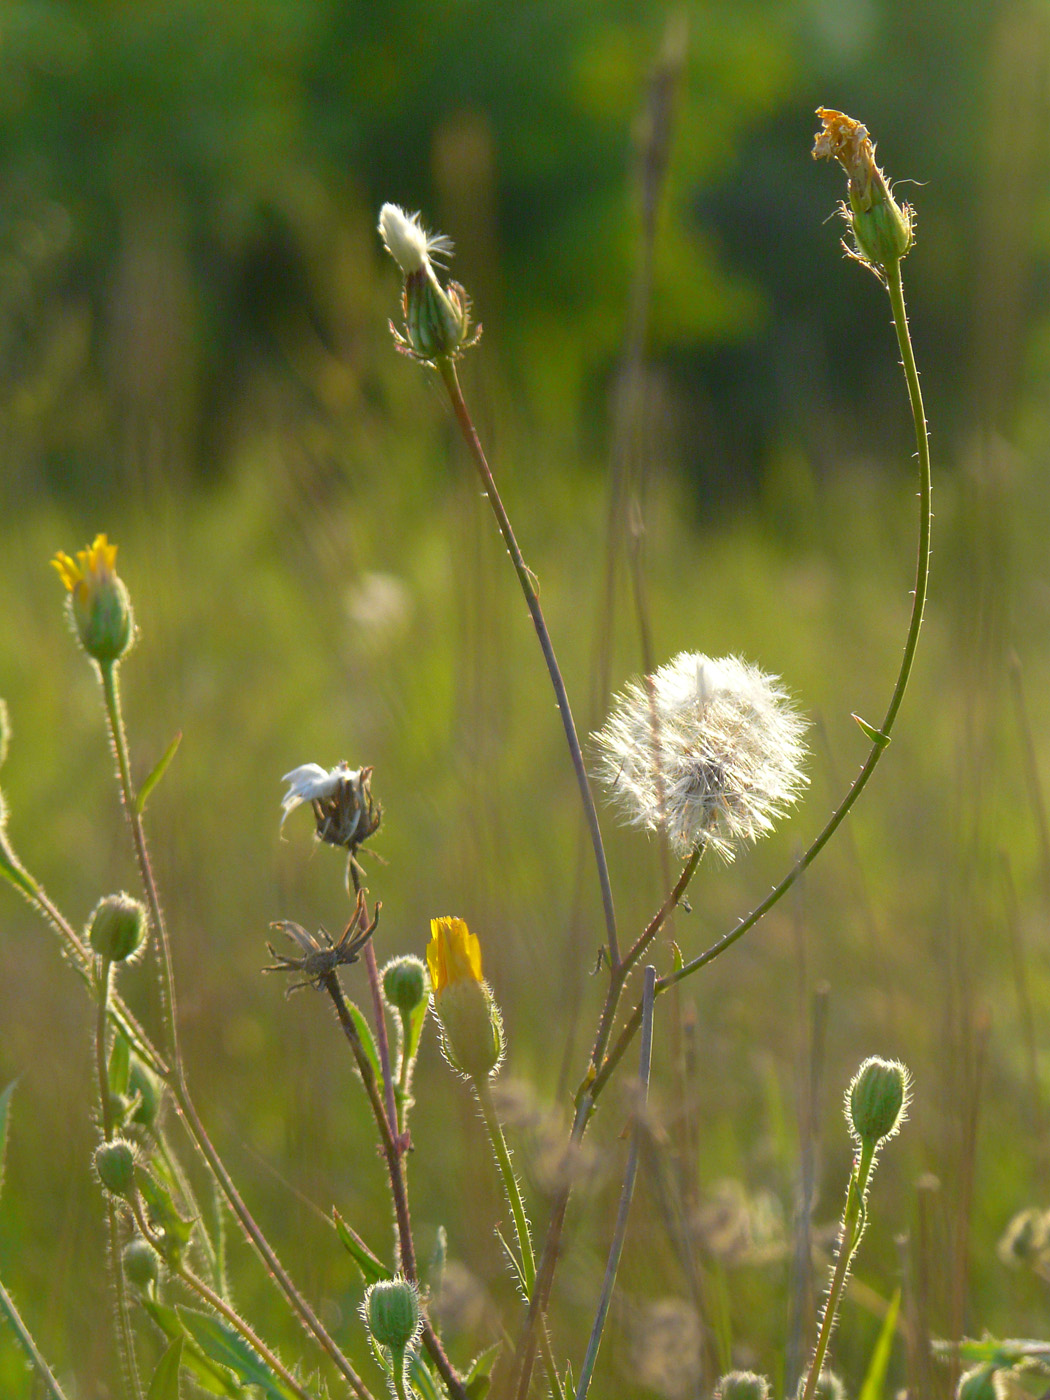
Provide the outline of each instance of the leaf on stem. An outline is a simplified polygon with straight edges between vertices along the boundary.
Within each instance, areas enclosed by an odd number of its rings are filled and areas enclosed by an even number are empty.
[[[333,1209],[333,1223],[340,1240],[359,1268],[366,1284],[387,1280],[393,1277],[392,1271],[387,1267],[343,1218],[337,1210]]]
[[[172,1341],[183,1339],[182,1367],[192,1376],[195,1383],[208,1394],[221,1397],[225,1400],[243,1400],[244,1394],[242,1387],[236,1383],[225,1368],[216,1365],[189,1339],[189,1335],[174,1308],[160,1303],[147,1295],[140,1295],[140,1302],[157,1327]]]
[[[258,1386],[267,1400],[298,1400],[294,1392],[272,1372],[262,1359],[232,1327],[212,1315],[180,1305],[176,1312],[193,1338],[210,1359],[231,1369],[244,1384]]]
[[[180,1387],[179,1382],[184,1341],[181,1336],[174,1340],[162,1355],[148,1387],[146,1400],[180,1400]]]
[[[164,775],[176,752],[181,742],[183,732],[179,731],[175,736],[166,749],[158,762],[144,781],[136,799],[136,813],[141,816],[152,792]]]
[[[859,1396],[857,1400],[881,1400],[885,1392],[885,1379],[893,1345],[901,1299],[901,1290],[897,1288],[887,1310],[868,1368]]]
[[[18,1081],[12,1081],[0,1094],[0,1191],[2,1191],[4,1172],[5,1151],[6,1145],[8,1113],[9,1107],[15,1086]]]

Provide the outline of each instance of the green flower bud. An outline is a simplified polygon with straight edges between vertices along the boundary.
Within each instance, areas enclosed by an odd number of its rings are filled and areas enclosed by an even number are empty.
[[[995,1382],[996,1367],[990,1364],[982,1364],[973,1368],[961,1376],[956,1391],[956,1400],[998,1400],[999,1394]]]
[[[441,1025],[443,1050],[451,1066],[472,1080],[485,1080],[498,1066],[504,1052],[504,1035],[501,1015],[487,983],[482,979],[480,943],[461,918],[442,917],[431,920],[431,940],[427,949],[427,959],[433,991],[433,1007]]]
[[[878,1057],[871,1057],[862,1063],[847,1092],[845,1111],[850,1131],[859,1144],[875,1144],[897,1134],[910,1099],[910,1075],[905,1066],[897,1061],[886,1061]]]
[[[767,1379],[752,1372],[734,1371],[721,1377],[715,1388],[713,1400],[770,1400],[770,1386]]]
[[[60,550],[52,562],[71,596],[71,612],[76,632],[88,655],[102,664],[110,664],[120,659],[131,645],[134,631],[132,611],[127,589],[115,571],[116,545],[109,545],[106,535],[100,533],[89,548],[78,552],[76,562]]]
[[[403,956],[390,961],[383,971],[383,991],[388,1004],[403,1015],[408,1015],[418,1006],[426,994],[426,970],[422,960],[413,956]]]
[[[142,946],[147,931],[147,916],[144,905],[123,892],[117,895],[108,896],[99,902],[92,914],[89,927],[89,940],[92,948],[100,956],[112,962],[122,961],[130,957]]]
[[[362,1314],[372,1336],[379,1345],[389,1348],[396,1358],[401,1357],[418,1335],[421,1324],[419,1296],[415,1284],[397,1275],[394,1279],[380,1281],[368,1287],[362,1306]]]
[[[102,1143],[96,1150],[93,1159],[96,1172],[104,1188],[116,1197],[127,1198],[132,1194],[135,1182],[135,1153],[131,1144],[121,1139]]]
[[[159,1263],[157,1253],[147,1240],[139,1235],[128,1241],[122,1252],[122,1260],[126,1277],[136,1288],[147,1292],[157,1280],[159,1272]]]

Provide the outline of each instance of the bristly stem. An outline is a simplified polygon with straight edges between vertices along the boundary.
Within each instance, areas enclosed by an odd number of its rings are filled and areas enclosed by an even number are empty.
[[[522,1283],[526,1301],[530,1299],[535,1288],[536,1268],[529,1224],[508,1148],[495,1108],[487,1078],[472,1081],[503,1183],[506,1196],[513,1215],[519,1250]]]
[[[615,1226],[596,1315],[577,1386],[575,1400],[586,1400],[611,1301],[613,1289],[626,1235],[627,1224],[639,1159],[641,1136],[645,1129],[642,1119],[643,1107],[647,1100],[650,1074],[656,971],[652,965],[645,967],[643,994],[643,1021],[635,1119]]]
[[[371,938],[364,946],[364,960],[373,1003],[373,1010],[376,1027],[376,1038],[386,1106],[386,1112],[391,1134],[398,1152],[403,1150],[399,1134],[399,1119],[397,1111],[384,1002],[377,961]],[[348,852],[347,868],[356,896],[361,894],[360,878],[353,849]]]
[[[11,1296],[0,1280],[0,1315],[6,1318],[51,1400],[69,1400],[55,1378],[22,1318]]]
[[[509,553],[536,631],[555,693],[587,821],[600,883],[610,964],[615,967],[620,960],[611,883],[595,806],[567,693],[539,601],[535,580],[525,563],[462,394],[454,362],[445,356],[436,362],[446,386],[456,419],[481,480],[488,500]]]
[[[105,707],[113,750],[117,761],[119,782],[125,813],[130,829],[141,881],[145,892],[155,936],[160,952],[161,988],[167,1051],[170,1055],[174,1071],[181,1079],[183,1074],[178,1035],[174,980],[170,943],[150,860],[144,829],[131,776],[128,746],[121,706],[117,664],[109,661],[98,666],[103,689]]]

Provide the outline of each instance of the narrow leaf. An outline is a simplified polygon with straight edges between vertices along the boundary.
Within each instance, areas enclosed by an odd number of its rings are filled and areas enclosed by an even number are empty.
[[[2,1192],[7,1131],[8,1111],[16,1081],[12,1081],[0,1094],[0,1190]]]
[[[108,1074],[109,1089],[111,1094],[123,1097],[128,1093],[130,1078],[130,1046],[124,1035],[118,1031],[114,1039],[109,1061]]]
[[[360,1009],[353,1002],[347,1002],[349,1011],[367,1056],[372,1066],[377,1083],[382,1084],[382,1079],[378,1054],[370,1026]]]
[[[242,1400],[245,1393],[224,1368],[218,1366],[206,1357],[196,1345],[188,1339],[188,1334],[174,1308],[162,1304],[144,1294],[139,1300],[145,1310],[163,1333],[172,1341],[180,1338],[185,1339],[182,1360],[183,1368],[191,1375],[198,1386],[209,1394],[219,1396],[226,1400]]]
[[[409,1373],[411,1383],[419,1393],[423,1400],[444,1400],[444,1393],[435,1380],[423,1357],[418,1354],[412,1354],[409,1363]]]
[[[270,1368],[233,1328],[216,1317],[181,1305],[176,1311],[195,1341],[212,1360],[230,1368],[244,1383],[258,1386],[269,1400],[298,1400],[295,1394]]]
[[[522,1266],[513,1248],[498,1227],[495,1232],[503,1248],[516,1279],[523,1298],[528,1299],[528,1292],[525,1282]]]
[[[333,1222],[340,1240],[358,1266],[367,1284],[392,1278],[392,1273],[347,1223],[337,1210],[333,1209]]]
[[[41,1382],[50,1400],[66,1400],[64,1393],[56,1380],[23,1320],[13,1300],[0,1282],[0,1317],[6,1318]],[[9,1094],[10,1087],[4,1094]]]
[[[465,1385],[480,1376],[490,1376],[493,1369],[503,1347],[503,1342],[501,1340],[494,1343],[480,1353],[471,1364],[464,1378]]]
[[[142,784],[135,803],[137,813],[141,815],[145,808],[147,801],[153,790],[164,775],[178,748],[182,738],[181,730],[175,736],[166,749],[158,762]]]
[[[409,1063],[413,1062],[417,1054],[423,1027],[429,1008],[429,997],[424,997],[413,1009],[408,1018],[404,1053]]]
[[[180,1400],[180,1390],[179,1379],[182,1361],[183,1340],[181,1336],[173,1341],[161,1357],[148,1388],[146,1400]]]
[[[884,748],[890,743],[890,737],[875,728],[855,713],[851,716],[869,740],[880,748]]]
[[[901,1299],[901,1290],[897,1288],[891,1300],[870,1360],[867,1373],[857,1400],[882,1400],[884,1392],[885,1380],[892,1349]]]

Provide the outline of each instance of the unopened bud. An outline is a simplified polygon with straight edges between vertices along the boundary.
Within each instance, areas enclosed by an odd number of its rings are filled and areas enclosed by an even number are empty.
[[[362,1314],[372,1336],[379,1345],[389,1348],[397,1356],[402,1356],[405,1350],[417,1337],[421,1323],[419,1296],[415,1284],[401,1277],[375,1282],[367,1291],[362,1306]]]
[[[126,1198],[132,1194],[135,1181],[135,1154],[132,1145],[120,1138],[103,1143],[96,1149],[93,1160],[96,1172],[104,1188],[115,1196]]]
[[[835,158],[848,174],[848,203],[841,208],[854,236],[856,257],[876,269],[898,262],[910,249],[914,240],[914,213],[910,206],[896,203],[882,170],[875,163],[875,147],[864,125],[840,112],[820,107],[817,111],[823,127],[816,137],[812,153],[815,159]]]
[[[846,1116],[851,1132],[858,1143],[876,1144],[898,1132],[910,1099],[910,1076],[905,1066],[897,1061],[887,1061],[877,1057],[872,1057],[863,1062],[851,1083],[846,1097]]]
[[[383,969],[383,991],[388,1004],[403,1015],[408,1015],[418,1006],[426,994],[426,970],[422,960],[413,956],[403,956],[393,960]]]
[[[92,948],[99,956],[111,962],[119,962],[131,957],[143,944],[147,927],[147,916],[144,905],[123,892],[117,895],[108,896],[99,902],[92,914],[89,927],[89,940]]]
[[[125,1245],[122,1254],[122,1258],[125,1274],[132,1285],[143,1291],[148,1291],[157,1280],[159,1272],[159,1263],[156,1251],[144,1237],[136,1236]]]
[[[481,329],[470,335],[470,299],[458,283],[450,282],[446,288],[441,285],[434,269],[434,260],[451,255],[453,245],[445,236],[428,234],[416,215],[409,215],[397,206],[387,203],[381,210],[378,228],[386,247],[404,275],[403,297],[404,336],[391,326],[398,348],[421,362],[431,364],[443,359],[453,359],[476,342]]]
[[[715,1388],[713,1400],[770,1400],[770,1386],[767,1379],[752,1372],[734,1371],[721,1377]]]

